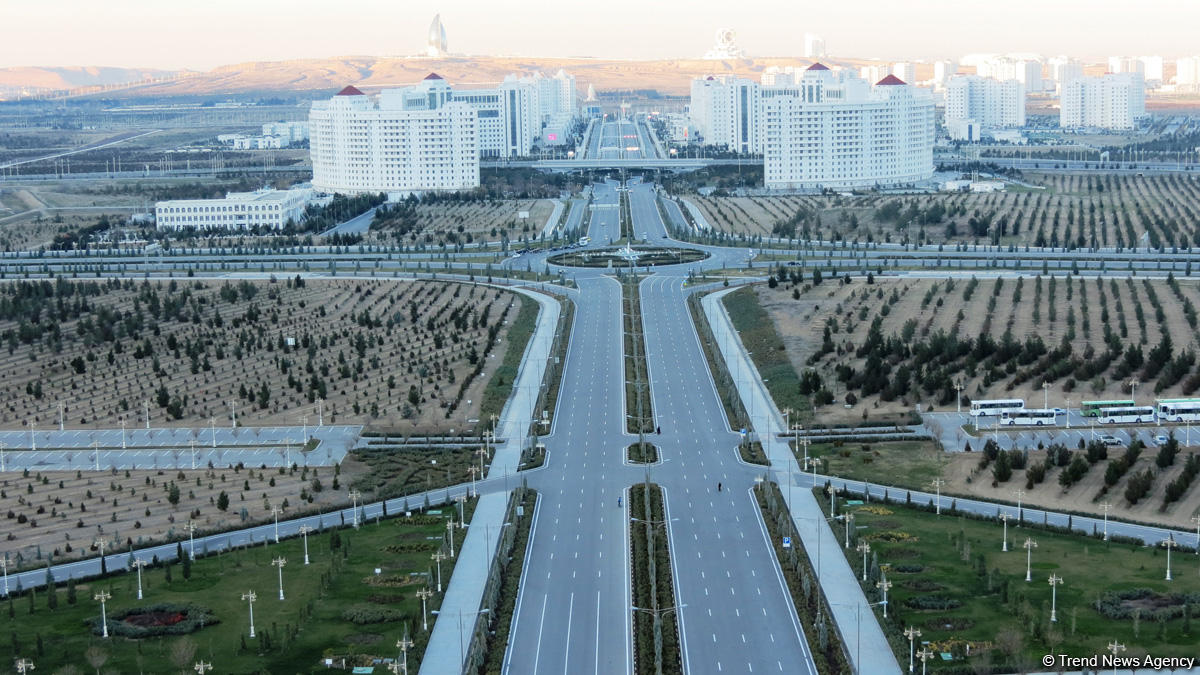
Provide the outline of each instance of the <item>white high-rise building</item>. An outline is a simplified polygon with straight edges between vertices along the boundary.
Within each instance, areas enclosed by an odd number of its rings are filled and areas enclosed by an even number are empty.
[[[1062,87],[1066,82],[1083,77],[1084,73],[1082,64],[1075,60],[1065,56],[1061,56],[1050,59],[1049,64],[1049,74],[1054,84],[1054,88],[1057,92],[1061,92]]]
[[[873,64],[871,65],[863,66],[859,68],[859,77],[868,82],[877,82],[885,78],[887,75],[892,74],[891,67],[886,64]]]
[[[1060,103],[1060,125],[1064,128],[1092,127],[1115,130],[1125,130],[1135,128],[1139,119],[1145,115],[1145,91],[1144,82],[1140,73],[1105,74],[1101,77],[1083,77],[1070,80],[1063,85]]]
[[[934,108],[931,91],[910,86],[891,74],[873,86],[858,78],[840,76],[817,63],[803,76],[793,92],[763,97],[764,181],[768,189],[846,189],[911,184],[933,176]]]
[[[1175,82],[1178,90],[1183,91],[1195,91],[1200,90],[1200,56],[1193,56],[1191,57],[1183,57],[1177,60]]]
[[[760,76],[760,82],[764,87],[787,86],[793,85],[802,75],[804,70],[802,67],[788,66],[784,67],[774,66],[768,66]]]
[[[983,127],[1004,128],[1021,127],[1025,125],[1025,89],[1023,84],[1015,79],[1001,81],[977,76],[957,76],[950,79],[947,86],[945,119],[948,127],[953,123],[973,120]]]
[[[1159,88],[1164,82],[1164,60],[1162,56],[1156,55],[1151,55],[1147,56],[1141,56],[1137,58],[1142,63],[1143,75],[1148,88]]]
[[[431,109],[405,109],[403,94],[382,95],[375,101],[354,87],[348,86],[329,100],[314,102],[310,111],[310,152],[313,168],[314,189],[334,193],[451,191],[471,189],[479,185],[478,113],[466,103],[449,101]],[[441,93],[435,86],[432,94]]]
[[[826,56],[826,44],[824,38],[819,35],[811,33],[805,33],[804,38],[804,56],[807,58],[822,58]]]
[[[691,85],[690,114],[694,125],[703,138],[706,145],[723,146],[732,151],[744,153],[755,153],[760,151],[759,128],[759,107],[761,95],[761,86],[752,80],[730,76],[694,78]]]
[[[980,61],[976,67],[979,76],[1000,80],[1016,79],[1023,84],[1027,92],[1039,92],[1043,90],[1042,73],[1042,62],[1031,55],[1020,58],[1014,56],[991,56]]]
[[[916,81],[915,70],[915,65],[910,62],[900,62],[892,64],[891,74],[906,83],[913,83]]]
[[[937,89],[945,88],[950,78],[957,74],[958,64],[950,60],[939,60],[934,63],[934,75],[932,81],[933,86]]]
[[[1131,73],[1136,73],[1145,75],[1145,67],[1141,60],[1136,57],[1128,56],[1110,56],[1108,59],[1108,72],[1112,74]]]

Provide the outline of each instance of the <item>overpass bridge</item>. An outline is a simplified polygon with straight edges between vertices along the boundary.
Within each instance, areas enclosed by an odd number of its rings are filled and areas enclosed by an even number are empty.
[[[510,168],[515,167],[564,172],[594,170],[639,169],[650,169],[672,171],[689,171],[716,165],[739,165],[750,166],[761,165],[762,159],[725,159],[691,158],[662,159],[654,158],[627,158],[621,159],[605,158],[580,159],[530,160],[495,161],[485,161],[480,163],[481,168]]]

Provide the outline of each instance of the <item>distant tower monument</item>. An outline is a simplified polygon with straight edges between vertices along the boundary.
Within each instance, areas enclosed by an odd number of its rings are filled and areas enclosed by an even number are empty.
[[[597,100],[596,92],[593,85],[589,83],[587,90],[586,101],[592,102]]]
[[[448,55],[448,43],[445,29],[440,19],[440,14],[436,14],[431,24],[428,32],[426,54],[431,57],[441,57]]]
[[[730,29],[719,29],[716,33],[714,47],[707,51],[703,58],[707,60],[717,60],[738,59],[745,58],[745,54],[736,43],[736,34],[734,30]]]

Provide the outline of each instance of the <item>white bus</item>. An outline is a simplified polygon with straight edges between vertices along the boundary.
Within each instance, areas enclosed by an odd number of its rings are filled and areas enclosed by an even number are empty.
[[[971,403],[970,415],[975,416],[997,416],[1001,415],[1005,412],[1016,412],[1025,409],[1025,403],[1023,399],[1008,399],[1004,400],[978,400]]]
[[[1024,409],[1017,411],[1006,411],[1001,414],[1001,424],[1006,425],[1052,426],[1056,424],[1057,412],[1053,409]]]
[[[1159,421],[1177,422],[1194,421],[1200,421],[1200,399],[1160,399],[1156,401],[1157,415]]]
[[[1104,408],[1100,410],[1097,420],[1100,424],[1134,424],[1155,422],[1155,408],[1148,406],[1135,407],[1122,407]]]

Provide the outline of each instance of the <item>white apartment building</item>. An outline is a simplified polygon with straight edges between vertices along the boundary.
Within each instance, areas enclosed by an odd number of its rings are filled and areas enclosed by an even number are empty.
[[[872,64],[874,65],[863,66],[859,68],[859,77],[868,82],[877,82],[885,78],[892,73],[891,67],[886,64]],[[908,80],[903,81],[908,82]]]
[[[1065,56],[1061,56],[1050,59],[1049,64],[1049,76],[1053,82],[1055,91],[1061,93],[1062,86],[1067,82],[1071,80],[1080,78],[1084,76],[1084,72],[1082,64],[1075,60]]]
[[[289,223],[298,223],[303,219],[305,207],[313,197],[313,190],[308,188],[296,188],[288,190],[264,189],[252,192],[228,193],[224,199],[173,200],[156,202],[156,227],[160,230],[180,230],[184,229],[209,230],[242,230],[260,228],[279,230]]]
[[[402,94],[386,93],[374,100],[349,85],[329,100],[314,102],[310,111],[310,151],[313,167],[313,186],[318,190],[334,193],[449,191],[470,189],[479,186],[479,162],[478,113],[466,103],[450,101],[434,109],[404,109]]]
[[[972,121],[983,127],[1004,128],[1021,127],[1025,125],[1025,91],[1023,83],[1015,79],[1001,81],[972,75],[952,77],[947,84],[945,117],[947,128],[953,128],[953,123]]]
[[[908,62],[900,62],[892,64],[891,74],[906,83],[912,83],[916,81],[915,68],[915,64]]]
[[[807,58],[822,58],[827,55],[826,48],[826,42],[822,36],[811,33],[805,33],[804,38],[804,56]]]
[[[872,86],[859,78],[840,76],[818,64],[810,68],[792,93],[763,97],[764,181],[768,189],[849,189],[911,184],[933,177],[934,109],[931,91],[912,87],[891,74]]]
[[[539,72],[534,74],[532,80],[538,88],[539,108],[543,121],[566,114],[574,116],[577,110],[577,94],[575,77],[561,69],[552,77],[547,78]]]
[[[1013,56],[993,56],[982,60],[976,65],[977,75],[1003,81],[1004,80],[1016,79],[1024,85],[1026,92],[1041,92],[1044,87],[1042,77],[1042,61],[1031,56],[1019,58]]]
[[[804,71],[803,67],[788,66],[784,67],[774,66],[768,66],[760,76],[760,84],[765,87],[784,86],[793,86],[802,76]]]
[[[691,90],[690,113],[694,124],[707,145],[723,146],[732,151],[743,153],[756,153],[760,151],[759,126],[759,110],[762,87],[752,80],[730,76],[709,76],[692,80]]]
[[[296,142],[307,140],[309,136],[309,127],[307,121],[294,121],[282,122],[283,121],[262,124],[262,136],[271,136],[280,138],[282,143],[286,145]]]
[[[1194,56],[1190,57],[1183,57],[1177,60],[1175,82],[1178,91],[1195,91],[1200,90],[1200,56]]]
[[[1090,127],[1114,130],[1125,130],[1135,128],[1139,119],[1145,115],[1145,90],[1143,78],[1139,73],[1122,73],[1118,74],[1107,74],[1101,77],[1082,77],[1067,81],[1063,86],[1060,101],[1060,126],[1064,128]]]
[[[958,66],[956,62],[949,60],[939,60],[934,63],[934,75],[932,81],[933,86],[937,89],[941,89],[946,86],[951,77],[957,74]]]
[[[1159,55],[1139,56],[1138,59],[1143,67],[1143,75],[1148,87],[1153,88],[1157,88],[1165,82],[1164,71],[1164,58]]]

